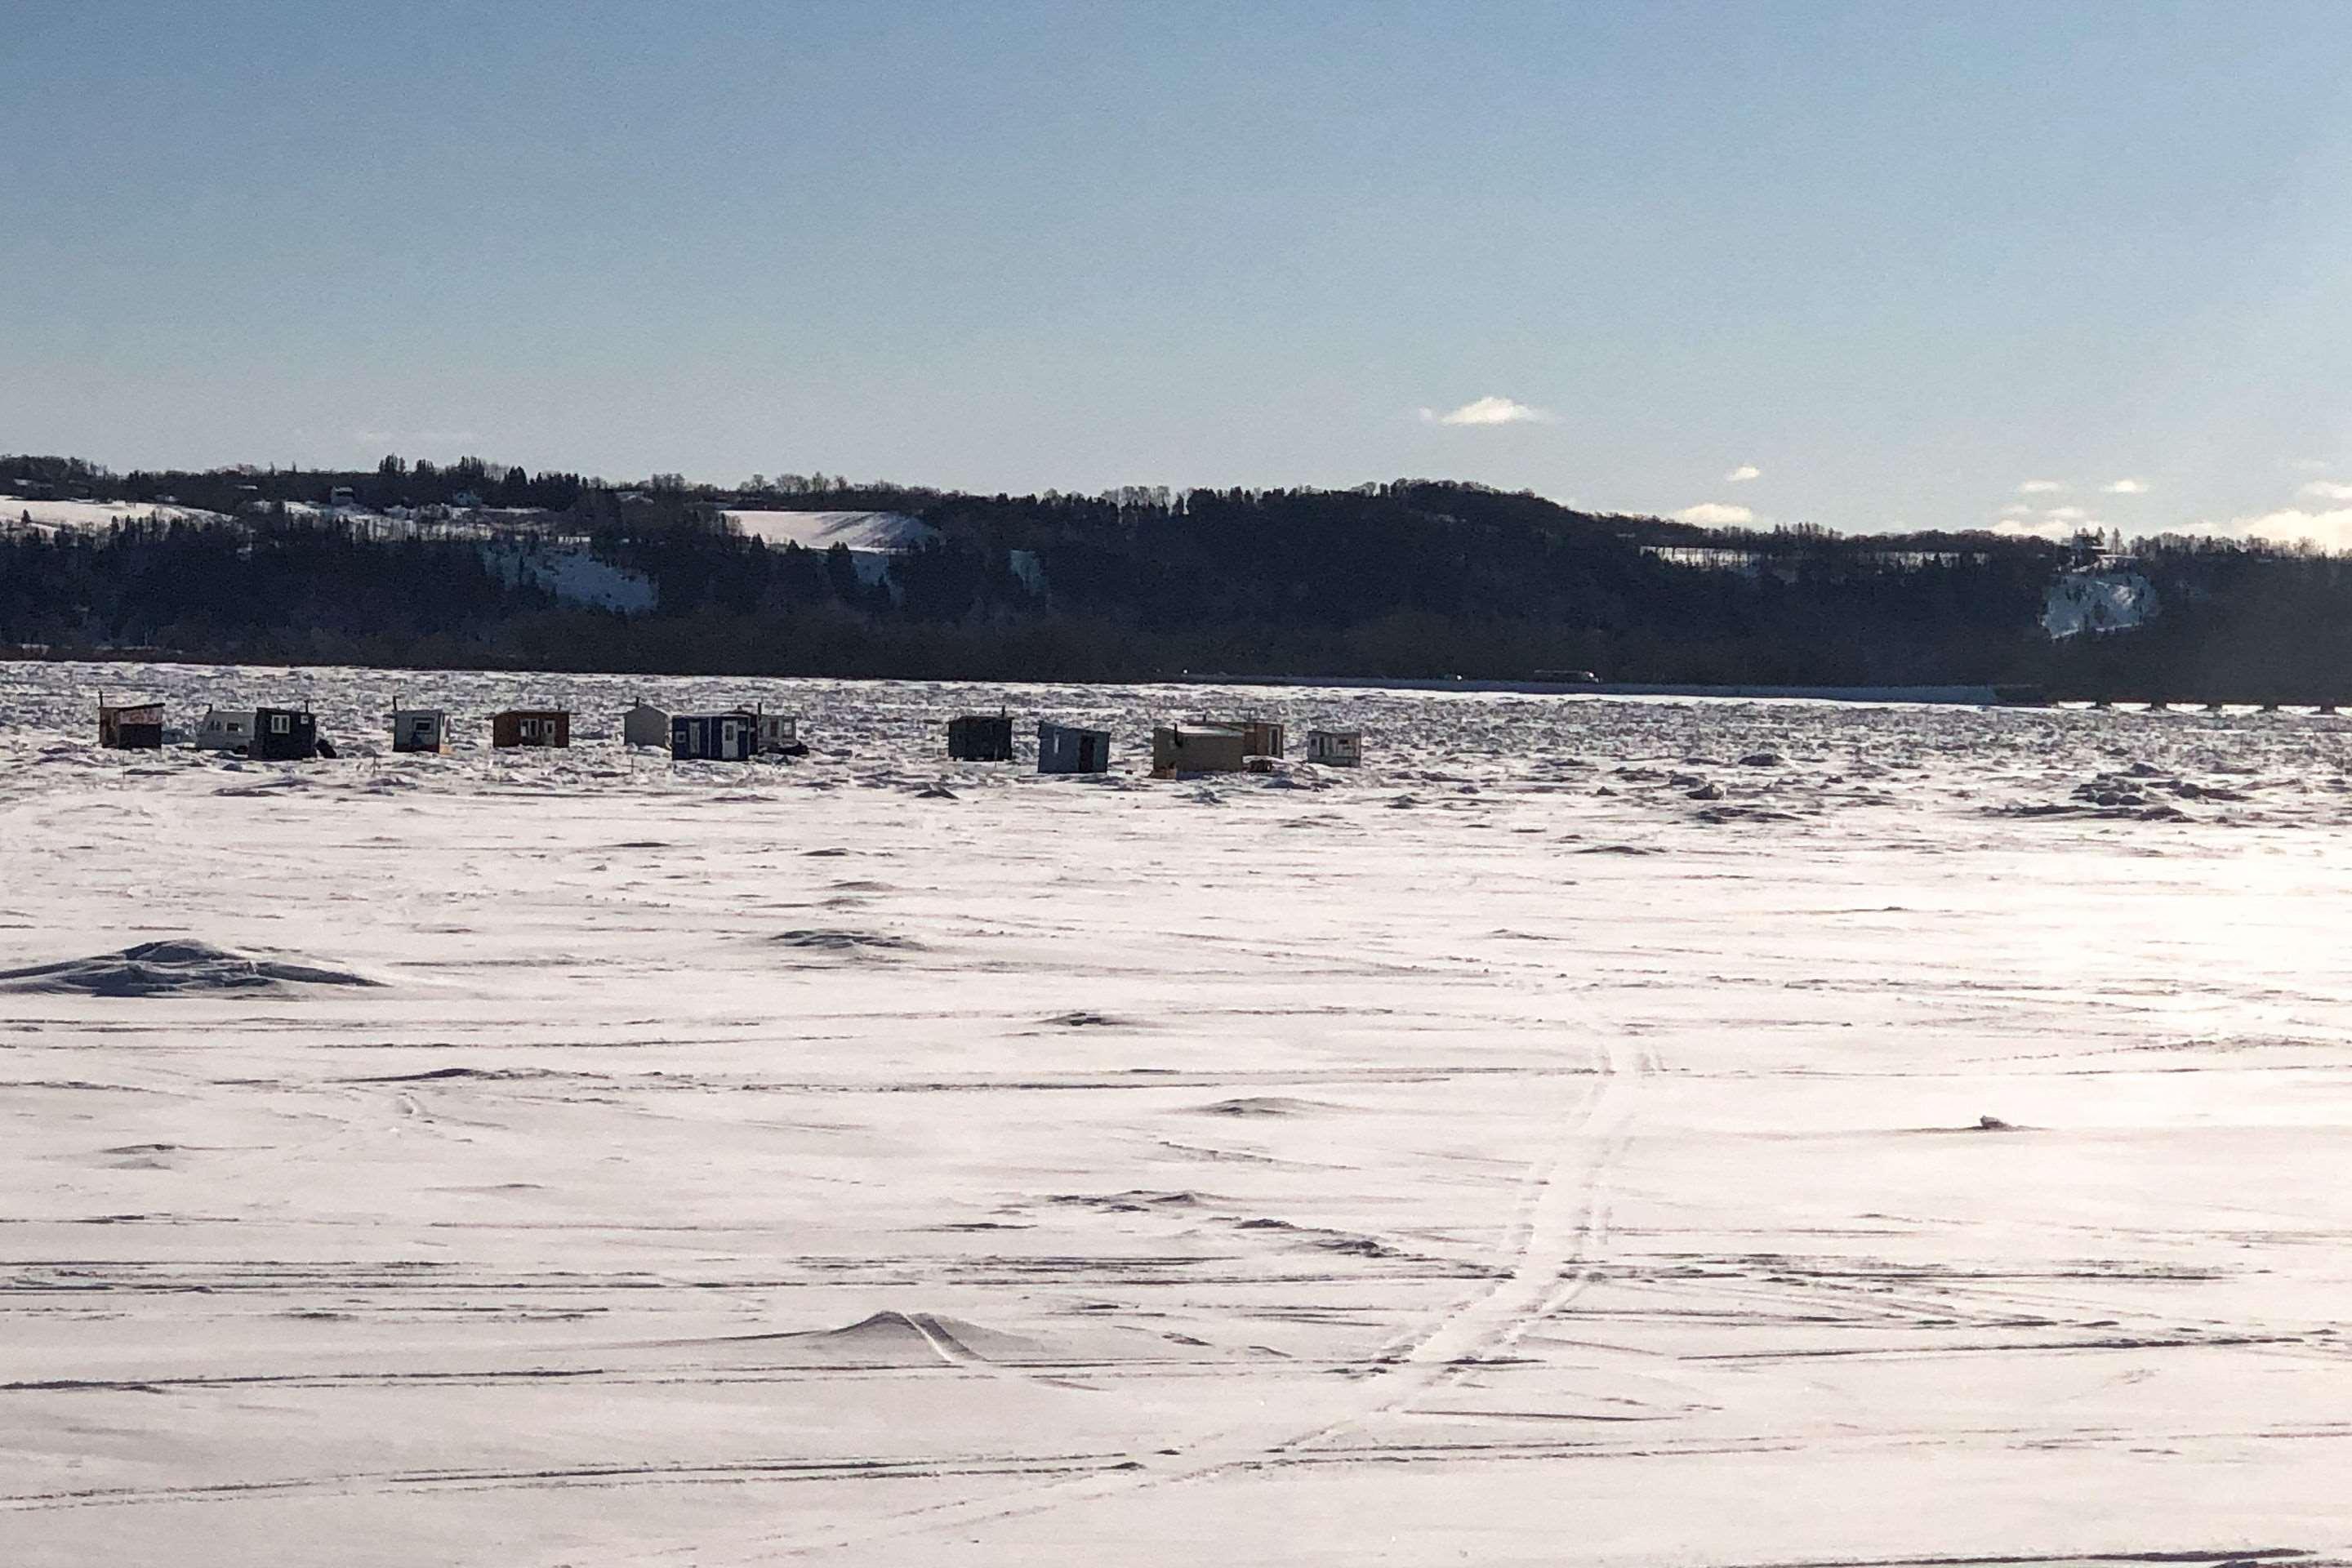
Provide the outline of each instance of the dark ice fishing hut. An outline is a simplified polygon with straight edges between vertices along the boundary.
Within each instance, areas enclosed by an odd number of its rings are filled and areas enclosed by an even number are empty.
[[[562,710],[503,710],[492,718],[492,745],[498,749],[530,748],[568,748],[570,741],[570,712]]]
[[[99,709],[99,742],[101,747],[111,749],[161,750],[166,713],[162,702],[110,704],[101,697]]]
[[[1110,732],[1042,721],[1037,726],[1038,773],[1057,774],[1104,773],[1109,771]]]
[[[282,708],[261,708],[255,710],[253,732],[246,752],[251,759],[269,761],[308,761],[320,754],[316,719],[309,710]]]
[[[1013,758],[1013,726],[1008,713],[994,715],[966,715],[950,721],[948,726],[948,753],[951,760],[971,762],[1008,762]]]
[[[759,729],[757,715],[746,710],[732,710],[719,713],[675,715],[671,721],[671,756],[676,761],[701,760],[729,762],[751,761],[758,752]]]

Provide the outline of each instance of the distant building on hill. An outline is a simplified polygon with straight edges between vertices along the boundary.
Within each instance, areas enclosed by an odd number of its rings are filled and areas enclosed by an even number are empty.
[[[571,714],[564,710],[510,710],[495,714],[492,722],[492,744],[495,749],[533,748],[568,748],[570,742]]]
[[[1013,758],[1013,728],[1009,714],[967,715],[950,721],[948,727],[948,753],[952,760],[973,762],[1006,762]]]
[[[1042,721],[1037,725],[1038,773],[1054,774],[1105,773],[1110,768],[1110,732]]]

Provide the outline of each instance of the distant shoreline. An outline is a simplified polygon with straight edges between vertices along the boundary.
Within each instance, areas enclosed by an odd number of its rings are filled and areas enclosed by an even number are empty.
[[[1420,677],[1264,675],[1184,672],[1123,679],[1004,679],[962,675],[884,676],[825,673],[783,675],[722,670],[641,671],[529,668],[494,664],[438,666],[243,658],[162,649],[59,650],[39,652],[0,647],[0,661],[104,665],[173,665],[296,669],[337,668],[365,668],[427,675],[436,670],[551,676],[604,676],[646,679],[835,680],[992,686],[1149,686],[1361,690],[1443,693],[1899,703],[1966,706],[2047,706],[2042,693],[1985,684],[1873,686],[1580,682]]]
[[[1984,684],[1873,686],[1587,682],[1424,678],[1202,675],[1172,677],[1167,684],[1187,684],[1474,692],[1504,694],[1876,702],[1986,706],[2046,706],[2042,693]]]

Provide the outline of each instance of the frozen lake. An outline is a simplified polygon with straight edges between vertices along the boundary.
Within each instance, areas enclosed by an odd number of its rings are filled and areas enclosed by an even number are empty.
[[[1769,1564],[2343,1553],[2350,1547],[2352,977],[2342,958],[2352,858],[2352,721],[1301,690],[999,687],[0,665],[0,1563],[334,1564]],[[94,749],[99,683],[167,695],[185,726],[209,703],[310,700],[344,757],[299,767]],[[1150,720],[1208,709],[1365,730],[1368,766],[1181,783],[1140,778]],[[802,714],[804,762],[678,767],[614,738],[635,695],[682,709],[754,700]],[[1116,731],[1121,773],[1081,780],[944,761],[943,720],[996,705]],[[375,757],[393,696],[452,708],[466,737],[511,702],[576,707],[570,752]]]

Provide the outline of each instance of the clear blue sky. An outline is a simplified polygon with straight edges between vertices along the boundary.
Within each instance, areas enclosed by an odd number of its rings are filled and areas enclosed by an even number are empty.
[[[1459,476],[1607,509],[1670,512],[1706,504],[1837,527],[2062,525],[2067,509],[2135,531],[2293,510],[2323,536],[2351,520],[2352,363],[2352,7],[2341,4],[1707,5],[667,4],[16,1],[0,57],[0,450],[70,451],[118,467],[480,455],[618,477],[669,468],[716,480],[810,468],[985,489],[1353,482],[1406,475]],[[1520,417],[1447,424],[1463,408]]]

